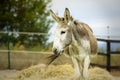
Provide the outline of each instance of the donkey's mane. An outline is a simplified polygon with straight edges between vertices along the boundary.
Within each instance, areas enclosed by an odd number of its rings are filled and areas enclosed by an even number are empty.
[[[78,41],[80,40],[80,38],[86,37],[87,39],[90,39],[88,38],[89,37],[89,34],[88,31],[92,32],[90,27],[87,27],[85,23],[79,22],[78,21],[73,21],[73,24],[71,25],[72,27],[73,34],[75,38]],[[88,29],[87,28],[88,28]],[[86,36],[87,36],[87,37]]]
[[[91,31],[93,33],[92,29],[85,23],[77,21],[78,20],[75,20],[73,21],[75,25],[80,27],[84,29],[88,28],[87,32],[88,30]]]

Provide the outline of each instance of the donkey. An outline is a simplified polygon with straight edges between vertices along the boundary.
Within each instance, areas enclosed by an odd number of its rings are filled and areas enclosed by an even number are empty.
[[[50,63],[49,64],[55,60],[58,56],[64,53],[64,54],[68,54],[71,57],[73,64],[75,72],[75,79],[78,80],[87,80],[88,78],[88,68],[90,64],[90,54],[96,54],[97,52],[97,41],[93,34],[93,32],[91,28],[86,24],[82,22],[79,22],[75,20],[73,20],[72,16],[71,16],[68,8],[66,8],[64,13],[64,17],[60,17],[57,15],[51,10],[50,9],[50,13],[53,18],[58,24],[58,26],[56,27],[54,39],[53,45],[53,49],[52,49],[54,54],[49,57],[52,60],[48,62]]]

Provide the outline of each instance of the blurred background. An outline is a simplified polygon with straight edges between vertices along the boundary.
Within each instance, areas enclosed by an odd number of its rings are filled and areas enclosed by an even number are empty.
[[[68,7],[74,19],[83,22],[87,23],[93,30],[94,34],[97,38],[105,39],[120,40],[120,23],[119,25],[120,17],[120,4],[119,6],[120,1],[118,0],[1,0],[0,3],[0,58],[0,67],[5,69],[9,67],[15,68],[16,64],[18,65],[19,69],[20,69],[26,66],[25,65],[29,66],[33,64],[37,64],[43,56],[42,54],[51,53],[52,46],[52,42],[54,37],[54,31],[56,27],[57,24],[54,22],[49,13],[50,8],[51,9],[57,14],[60,16],[63,16],[64,10],[67,6]],[[119,52],[120,50],[120,43],[112,43],[111,46],[111,50]],[[102,52],[106,52],[106,43],[104,42],[98,42],[99,46],[99,51]],[[120,65],[115,58],[116,56],[112,58],[113,60],[113,65]],[[103,58],[101,62],[102,63],[106,64],[106,58]],[[40,61],[43,62],[45,61]]]
[[[111,39],[120,39],[119,33],[120,27],[120,23],[119,25],[120,17],[120,10],[119,5],[120,1],[118,0],[99,0],[74,0],[65,0],[67,1],[61,0],[44,0],[46,1],[40,0],[22,0],[24,1],[16,0],[5,0],[0,2],[0,49],[7,49],[8,44],[9,45],[11,50],[12,49],[14,50],[20,48],[24,50],[24,49],[29,50],[39,50],[37,51],[44,49],[49,51],[51,47],[54,36],[54,31],[57,24],[53,22],[53,18],[52,20],[48,12],[50,8],[51,9],[57,14],[61,16],[63,16],[64,10],[67,6],[69,8],[72,16],[77,20],[87,23],[93,29],[95,37],[106,38],[108,37],[106,36],[110,36]],[[119,50],[120,44],[113,44],[113,50]],[[100,45],[103,49],[106,48],[101,46],[104,45],[104,43],[100,43]],[[114,45],[117,45],[117,47],[115,46]]]

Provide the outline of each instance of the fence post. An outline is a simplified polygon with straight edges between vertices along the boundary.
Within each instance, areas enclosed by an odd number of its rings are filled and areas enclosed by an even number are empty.
[[[111,47],[110,42],[111,41],[107,40],[107,67],[106,67],[108,71],[112,70],[110,69],[111,67],[111,65],[110,56],[111,58],[110,53],[111,49],[109,48],[111,48],[110,45]]]
[[[8,69],[10,69],[11,68],[10,63],[10,44],[9,46],[10,40],[9,31],[10,27],[8,22],[6,22],[7,30],[7,41],[8,53]]]

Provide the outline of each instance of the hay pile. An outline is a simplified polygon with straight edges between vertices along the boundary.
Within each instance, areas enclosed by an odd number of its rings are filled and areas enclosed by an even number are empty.
[[[63,65],[59,65],[55,66],[56,65],[51,65],[47,67],[43,64],[41,65],[40,63],[39,65],[33,66],[26,69],[20,71],[18,74],[17,78],[14,80],[75,80],[74,77],[74,71],[72,66],[68,64]],[[89,69],[89,80],[114,80],[113,78],[106,70],[99,68],[95,67],[97,68],[93,68]]]
[[[65,80],[69,80],[73,77],[74,71],[71,65],[66,65],[68,64],[56,66],[52,65],[48,66],[48,67],[43,64],[39,64],[39,65],[29,67],[28,69],[25,69],[19,72],[18,75],[17,79],[15,80],[62,80],[60,79]]]
[[[96,67],[94,68],[89,69],[89,80],[114,80],[112,75],[110,75],[110,73],[104,69]]]

